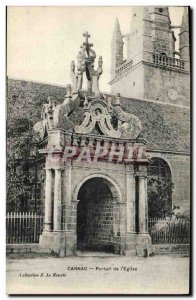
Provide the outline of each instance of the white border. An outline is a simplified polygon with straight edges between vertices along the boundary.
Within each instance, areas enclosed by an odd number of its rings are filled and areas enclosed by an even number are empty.
[[[5,21],[6,23],[5,12],[6,6],[55,6],[67,5],[74,6],[80,5],[97,6],[116,6],[153,5],[181,6],[191,5],[192,9],[194,10],[195,6],[195,1],[191,0],[187,1],[181,0],[176,1],[174,0],[167,1],[169,0],[161,1],[157,2],[156,0],[146,1],[139,0],[135,1],[121,0],[109,0],[98,0],[100,1],[84,0],[81,1],[77,0],[36,0],[32,1],[12,0],[0,0],[0,30],[1,34],[0,55],[0,67],[1,97],[0,122],[1,138],[2,142],[1,146],[0,165],[1,191],[1,195],[4,195],[1,198],[0,221],[1,219],[0,234],[1,239],[0,254],[0,280],[1,284],[0,295],[0,299],[7,299],[5,292],[6,281],[5,272],[5,204],[5,194],[6,190],[5,187],[6,183],[5,170],[5,162],[6,164],[5,155],[6,155],[5,148],[5,137],[5,111],[6,107],[5,102],[5,89],[6,79],[5,64],[6,66],[5,57],[5,31]],[[196,205],[193,205],[195,192],[193,190],[192,201],[192,206],[194,210],[194,216],[196,216],[195,211]],[[193,140],[194,142],[193,146],[193,150],[195,147],[195,127],[193,123]],[[195,32],[195,22],[192,22],[192,31]],[[193,57],[194,42],[192,39],[192,55]],[[193,106],[193,111],[194,116],[196,116],[195,112],[196,108],[195,109],[196,105]],[[194,101],[194,91],[192,91],[192,100],[194,104]],[[194,179],[192,183],[194,187],[196,184],[196,180]],[[194,78],[192,86],[194,87],[196,83]],[[49,299],[58,299],[54,296]],[[192,70],[195,71],[195,63]],[[195,39],[195,35],[193,34],[192,38]],[[194,17],[194,11],[193,10],[192,17]],[[195,170],[195,160],[193,164]],[[41,297],[37,297],[37,299],[41,299]],[[166,297],[171,299],[174,297]],[[193,231],[195,231],[195,225]],[[180,297],[181,299],[186,297]],[[193,261],[195,264],[195,259]],[[23,297],[24,299],[28,297]]]

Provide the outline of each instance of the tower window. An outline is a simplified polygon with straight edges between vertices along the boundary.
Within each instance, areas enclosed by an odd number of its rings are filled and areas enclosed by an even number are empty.
[[[133,83],[133,86],[135,86],[135,80]]]
[[[134,17],[136,17],[136,13],[134,13]]]

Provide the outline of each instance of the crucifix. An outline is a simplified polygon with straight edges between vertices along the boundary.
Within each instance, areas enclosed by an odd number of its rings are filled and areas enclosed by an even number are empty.
[[[87,30],[83,35],[85,38],[85,42],[83,42],[83,46],[84,44],[88,57],[89,55],[90,46],[91,48],[93,45],[91,42],[89,45],[88,38],[90,38],[90,35]]]

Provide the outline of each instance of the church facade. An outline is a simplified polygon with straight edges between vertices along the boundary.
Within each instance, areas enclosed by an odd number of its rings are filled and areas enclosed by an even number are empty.
[[[77,63],[71,62],[71,77],[72,85],[67,85],[64,98],[56,103],[52,100],[53,95],[51,87],[48,100],[42,107],[41,118],[34,126],[39,154],[42,158],[41,169],[45,171],[41,203],[44,213],[44,228],[39,242],[40,251],[56,253],[61,256],[73,255],[78,251],[108,251],[123,255],[137,256],[146,256],[151,254],[151,238],[148,232],[148,217],[158,214],[155,203],[149,201],[150,189],[156,177],[162,185],[160,191],[162,195],[161,212],[172,213],[173,206],[179,206],[182,211],[189,211],[190,207],[190,72],[189,45],[189,24],[187,7],[184,11],[179,37],[179,52],[175,46],[175,37],[167,7],[137,7],[132,9],[131,28],[130,33],[126,34],[121,33],[119,21],[116,21],[111,46],[111,95],[103,94],[99,89],[99,79],[102,73],[102,56],[99,57],[96,68],[96,54],[87,31],[84,35],[84,41],[77,57]],[[26,85],[19,81],[10,80],[10,90],[16,86],[25,93]],[[87,80],[87,91],[82,90],[83,80]],[[127,50],[126,60],[122,57]]]

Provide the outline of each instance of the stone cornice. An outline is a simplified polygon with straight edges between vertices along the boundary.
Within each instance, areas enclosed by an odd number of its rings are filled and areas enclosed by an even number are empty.
[[[189,152],[182,152],[165,150],[157,149],[159,150],[153,149],[153,150],[149,148],[146,150],[146,152],[151,153],[161,153],[165,154],[178,155],[186,156],[190,156],[192,154]]]

